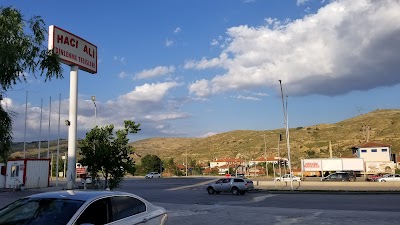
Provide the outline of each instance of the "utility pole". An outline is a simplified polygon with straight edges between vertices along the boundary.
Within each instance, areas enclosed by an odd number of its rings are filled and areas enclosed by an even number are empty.
[[[266,152],[266,143],[265,132],[264,135],[264,154],[265,160],[266,172],[267,178],[269,176],[268,171],[267,155]]]
[[[288,122],[288,117],[287,106],[288,108],[287,100],[288,96],[286,96],[286,109],[283,95],[283,91],[282,84],[281,80],[279,80],[281,91],[282,101],[284,117],[284,122],[286,129],[286,136],[288,155],[288,164],[290,175],[290,179],[291,189],[293,192],[293,184],[292,173],[291,162],[290,143],[289,127]]]

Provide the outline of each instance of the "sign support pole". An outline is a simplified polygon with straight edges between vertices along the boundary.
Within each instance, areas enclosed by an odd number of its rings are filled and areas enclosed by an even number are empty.
[[[76,181],[76,158],[77,124],[77,108],[78,86],[78,66],[71,66],[70,77],[70,95],[69,114],[69,118],[68,147],[68,152],[67,185],[67,190],[70,190],[74,189]]]

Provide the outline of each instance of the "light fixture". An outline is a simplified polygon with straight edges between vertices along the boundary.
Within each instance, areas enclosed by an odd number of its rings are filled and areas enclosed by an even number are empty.
[[[65,120],[65,124],[66,126],[70,126],[70,124],[71,124],[69,120]]]

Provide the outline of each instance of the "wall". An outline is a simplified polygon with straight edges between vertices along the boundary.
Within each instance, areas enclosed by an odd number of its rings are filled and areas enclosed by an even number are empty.
[[[389,147],[373,147],[371,148],[359,148],[358,151],[359,157],[364,159],[365,162],[374,161],[391,161],[390,154],[391,152]],[[372,150],[376,150],[376,152],[372,152]],[[386,150],[386,152],[382,152],[385,150]],[[367,152],[362,152],[365,151]]]

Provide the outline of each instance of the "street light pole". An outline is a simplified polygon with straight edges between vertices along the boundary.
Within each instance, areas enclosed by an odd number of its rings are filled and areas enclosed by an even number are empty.
[[[266,170],[266,174],[268,178],[268,167],[267,160],[266,147],[266,143],[265,132],[264,134],[264,154],[265,160]]]
[[[91,96],[91,99],[94,104],[95,110],[95,126],[97,126],[97,108],[95,100],[96,102],[96,96]]]
[[[188,160],[187,153],[188,155],[187,151],[187,147],[186,150],[186,164],[185,162],[186,170],[186,176],[188,176]]]
[[[292,175],[291,160],[290,148],[289,133],[288,119],[287,110],[287,95],[286,98],[286,110],[285,108],[285,104],[283,95],[283,91],[282,84],[281,80],[279,80],[281,90],[281,94],[283,107],[284,118],[284,122],[286,129],[286,137],[288,153],[288,164],[290,175],[290,179],[291,189],[293,192],[293,182]]]

